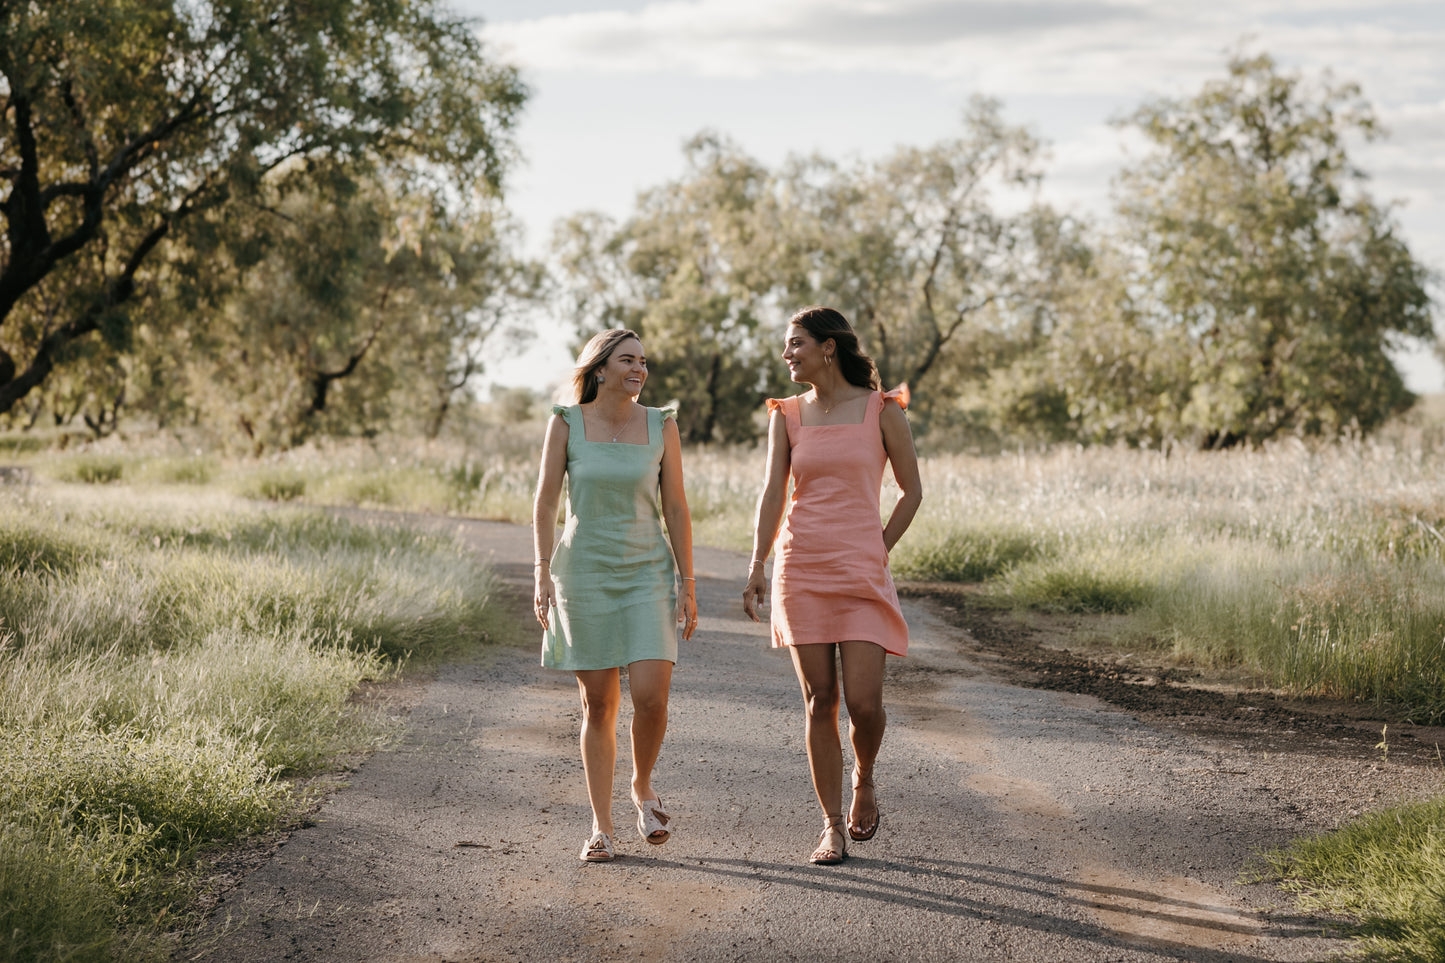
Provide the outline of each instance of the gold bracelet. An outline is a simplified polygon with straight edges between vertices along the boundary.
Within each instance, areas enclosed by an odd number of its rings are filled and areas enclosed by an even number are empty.
[[[755,558],[751,561],[753,566],[761,565],[765,565],[765,559]]]

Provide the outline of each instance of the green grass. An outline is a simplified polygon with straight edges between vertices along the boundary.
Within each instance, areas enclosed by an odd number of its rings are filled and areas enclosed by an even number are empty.
[[[890,562],[895,578],[925,581],[981,582],[1000,576],[1021,564],[1033,561],[1043,553],[1044,547],[1035,533],[1007,526],[983,523],[938,529],[923,524],[894,549]]]
[[[1336,913],[1355,918],[1358,958],[1383,963],[1420,963],[1445,959],[1445,799],[1433,799],[1369,815],[1324,836],[1299,840],[1284,849],[1265,854],[1252,875],[1275,883],[1294,894],[1303,909]]]
[[[997,456],[936,455],[922,459],[926,500],[912,529],[892,553],[893,571],[901,580],[975,582],[997,603],[1049,611],[1124,615],[1118,638],[1125,648],[1143,642],[1181,663],[1241,667],[1265,685],[1301,695],[1327,695],[1364,700],[1421,723],[1445,720],[1445,625],[1439,571],[1445,558],[1445,494],[1435,481],[1445,472],[1445,445],[1434,429],[1402,423],[1378,438],[1311,447],[1291,440],[1254,451],[1213,452],[1062,448]],[[541,424],[493,428],[472,447],[408,441],[319,445],[254,461],[221,463],[193,452],[153,456],[73,452],[39,456],[37,474],[78,479],[153,478],[194,485],[199,478],[253,500],[365,507],[529,521]],[[696,543],[748,550],[764,455],[760,449],[704,448],[687,451],[684,464]],[[237,585],[223,566],[186,575],[270,616],[290,619],[289,572],[252,570]],[[360,637],[379,634],[386,655],[411,645],[404,628],[344,618],[343,627]],[[146,525],[147,532],[167,544],[220,536]],[[80,543],[56,548],[55,565],[88,549]],[[20,546],[34,565],[53,564],[46,553]],[[885,484],[884,511],[897,492]]]
[[[1445,440],[1437,426],[1417,420],[1398,423],[1377,437],[1312,446],[1288,440],[1253,451],[1210,452],[1064,448],[990,456],[938,454],[923,458],[924,507],[890,560],[900,580],[972,582],[991,605],[1109,616],[1116,643],[1187,664],[1228,667],[1287,693],[1341,697],[1374,704],[1391,719],[1445,723]],[[335,700],[359,679],[386,676],[402,652],[440,651],[461,623],[480,633],[476,614],[458,615],[469,589],[444,550],[413,548],[407,538],[287,509],[238,511],[219,521],[131,505],[73,523],[79,507],[54,508],[70,521],[52,526],[45,511],[7,517],[0,531],[0,616],[13,639],[0,647],[14,692],[0,693],[0,724],[22,729],[81,718],[76,729],[148,738],[166,717],[193,714],[210,734],[252,752],[263,766],[303,772],[322,764],[342,745],[324,734],[350,731]],[[464,446],[405,441],[319,445],[257,461],[224,462],[189,453],[45,453],[17,443],[7,448],[43,478],[71,479],[108,493],[135,479],[167,483],[167,502],[203,483],[261,502],[347,505],[529,521],[542,425],[489,429]],[[762,450],[710,448],[685,451],[684,469],[696,543],[748,551],[763,462]],[[1422,914],[1367,909],[1362,901],[1346,912],[1384,921],[1366,934],[1378,959],[1439,959],[1439,934]],[[1390,855],[1401,846],[1423,849],[1417,836],[1380,834],[1382,873],[1416,873]],[[303,678],[271,678],[256,666],[271,661],[306,662]],[[255,691],[258,705],[206,697],[207,677],[219,692]],[[58,892],[95,876],[56,870],[45,885]],[[1296,878],[1311,886],[1328,875],[1320,863],[1301,863]],[[55,828],[35,825],[25,846],[53,845]],[[1383,814],[1380,819],[1415,824],[1414,814]],[[51,598],[50,583],[69,585],[62,601]],[[897,492],[885,481],[885,514]]]
[[[122,940],[115,923],[121,915],[121,902],[113,887],[103,884],[83,851],[77,851],[74,837],[53,827],[48,831],[37,828],[34,820],[18,820],[12,817],[0,821],[0,917],[0,958],[9,961],[112,961],[116,959],[160,959],[158,948],[141,938],[131,954],[121,952]]]
[[[396,724],[352,697],[363,681],[391,679],[406,660],[423,661],[482,643],[495,632],[490,575],[458,542],[396,526],[351,523],[310,509],[256,506],[220,494],[199,492],[187,474],[167,471],[168,487],[133,488],[112,484],[0,490],[0,745],[0,959],[80,960],[165,958],[165,940],[155,920],[186,905],[189,868],[199,853],[279,823],[306,801],[293,778],[325,772],[339,756],[372,748],[391,736]]]
[[[127,461],[118,456],[103,454],[81,454],[54,461],[54,476],[58,481],[86,484],[107,484],[121,480],[125,472]]]

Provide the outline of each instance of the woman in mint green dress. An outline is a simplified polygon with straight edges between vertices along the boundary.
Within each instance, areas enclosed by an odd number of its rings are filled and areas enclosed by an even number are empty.
[[[640,338],[632,330],[610,329],[592,338],[578,359],[573,378],[575,405],[555,406],[546,433],[533,517],[536,554],[534,606],[543,630],[542,665],[575,672],[582,703],[581,751],[593,815],[592,831],[580,854],[583,861],[608,861],[614,857],[614,831],[611,810],[621,669],[627,667],[633,714],[631,733],[633,768],[631,788],[639,835],[654,846],[668,841],[672,823],[650,781],[666,728],[669,688],[677,651],[678,621],[687,640],[697,623],[690,520],[684,491],[679,433],[673,408],[648,408],[636,402],[648,375]],[[565,475],[568,492],[565,528],[553,550],[556,514]]]

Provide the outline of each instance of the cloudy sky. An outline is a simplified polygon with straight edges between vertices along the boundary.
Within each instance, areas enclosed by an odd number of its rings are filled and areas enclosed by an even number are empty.
[[[532,94],[518,132],[526,164],[514,174],[509,195],[535,253],[541,253],[555,219],[588,208],[625,218],[638,191],[681,175],[683,141],[703,128],[721,131],[766,165],[814,150],[836,158],[882,156],[901,144],[925,145],[956,135],[962,108],[973,93],[998,97],[1011,124],[1027,126],[1052,146],[1042,193],[1057,206],[1099,216],[1107,214],[1112,179],[1126,160],[1126,138],[1111,121],[1152,97],[1193,95],[1205,81],[1222,76],[1231,51],[1267,52],[1288,69],[1358,82],[1384,122],[1389,138],[1353,150],[1377,199],[1398,202],[1396,217],[1415,255],[1445,275],[1445,4],[1435,0],[1212,0],[664,0],[451,0],[460,14],[481,19],[481,32],[496,54],[519,66]],[[493,366],[496,383],[526,384],[563,372],[570,362],[563,318],[526,355]],[[1445,373],[1428,355],[1416,352],[1401,362],[1415,390],[1445,391]]]

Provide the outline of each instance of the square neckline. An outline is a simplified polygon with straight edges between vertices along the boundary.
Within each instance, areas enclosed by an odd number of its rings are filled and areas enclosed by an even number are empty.
[[[796,402],[797,416],[799,427],[804,428],[825,428],[858,427],[867,425],[871,414],[871,403],[873,396],[879,393],[879,389],[871,389],[866,402],[862,420],[857,422],[807,425],[803,420],[803,399],[806,393],[792,396]]]
[[[652,434],[652,420],[650,416],[652,409],[644,405],[640,405],[646,413],[647,442],[628,442],[612,440],[593,440],[586,437],[586,425],[581,406],[579,402],[573,406],[576,410],[582,427],[582,441],[591,444],[639,447],[651,447],[653,443]]]

